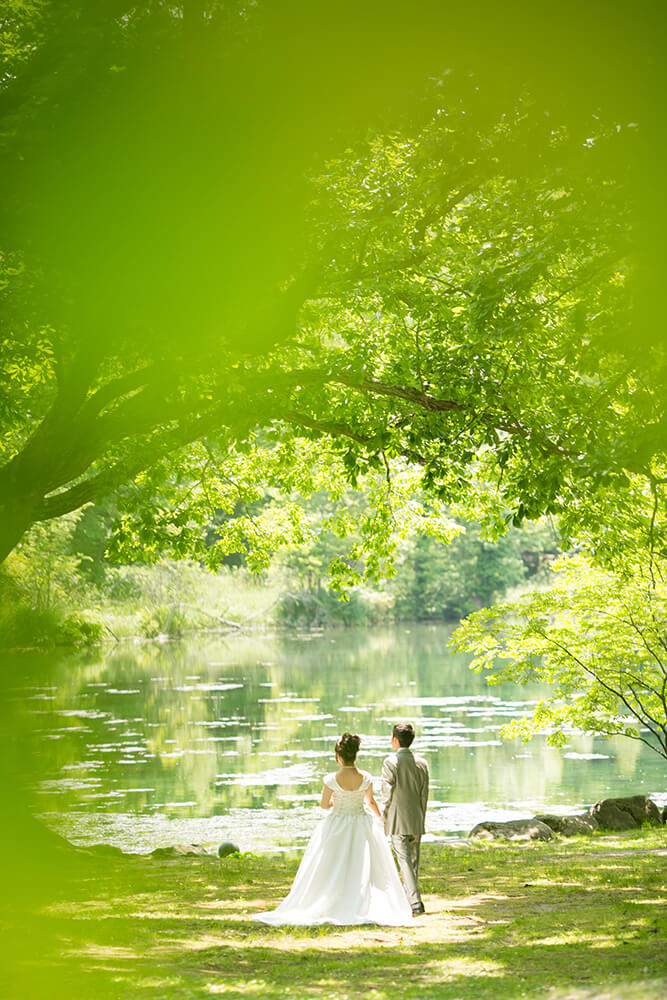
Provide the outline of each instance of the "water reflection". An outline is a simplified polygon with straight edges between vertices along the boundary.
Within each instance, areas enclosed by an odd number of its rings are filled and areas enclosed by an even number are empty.
[[[587,735],[574,737],[562,752],[535,741],[526,747],[499,739],[498,730],[504,722],[528,712],[543,689],[487,688],[484,678],[469,672],[466,657],[447,652],[448,629],[436,625],[403,629],[187,640],[177,643],[125,646],[101,652],[53,655],[41,682],[14,692],[35,729],[40,764],[39,811],[69,835],[83,842],[106,840],[128,849],[148,850],[159,844],[193,840],[213,845],[221,839],[236,839],[244,849],[265,850],[304,842],[317,819],[322,775],[335,767],[331,751],[337,734],[347,728],[362,734],[363,766],[376,775],[389,748],[390,727],[397,718],[410,717],[417,727],[419,750],[428,758],[433,778],[428,828],[436,837],[462,833],[480,819],[527,815],[538,809],[576,810],[608,794],[662,793],[666,787],[659,757],[629,741],[602,741]]]

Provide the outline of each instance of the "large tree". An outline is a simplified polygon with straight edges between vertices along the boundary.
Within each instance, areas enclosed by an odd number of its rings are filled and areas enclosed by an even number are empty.
[[[8,186],[3,274],[7,305],[1,355],[6,379],[1,416],[5,431],[0,472],[0,559],[9,553],[28,527],[116,491],[124,514],[121,543],[149,549],[202,551],[203,526],[215,509],[235,514],[220,544],[253,546],[253,525],[241,507],[262,483],[292,494],[344,481],[372,483],[376,501],[362,528],[382,555],[399,505],[405,514],[416,491],[438,503],[472,504],[492,523],[571,510],[581,495],[623,484],[626,471],[648,475],[664,434],[664,353],[658,338],[638,322],[651,314],[650,230],[631,231],[647,218],[637,164],[657,116],[646,108],[647,78],[637,81],[638,107],[614,83],[609,64],[620,42],[607,34],[594,76],[590,66],[566,84],[524,59],[524,77],[485,62],[490,39],[479,38],[472,76],[457,67],[452,36],[462,16],[425,3],[411,16],[342,10],[326,27],[301,4],[273,5],[108,3],[11,4],[4,88],[2,154]],[[524,36],[500,36],[510,52]],[[299,529],[296,514],[276,534]],[[631,313],[631,289],[643,308]]]

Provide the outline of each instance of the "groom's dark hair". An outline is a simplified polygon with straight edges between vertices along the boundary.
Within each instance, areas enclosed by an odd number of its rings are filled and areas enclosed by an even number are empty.
[[[400,746],[407,748],[412,744],[415,736],[415,731],[411,722],[400,722],[395,724],[392,731],[392,737],[396,738]]]

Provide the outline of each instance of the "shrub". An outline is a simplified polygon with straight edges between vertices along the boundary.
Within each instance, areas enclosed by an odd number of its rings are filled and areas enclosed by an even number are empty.
[[[101,641],[104,634],[104,627],[101,622],[89,619],[79,614],[74,613],[69,615],[57,624],[54,634],[54,640],[57,645],[90,645]]]
[[[170,606],[160,606],[149,609],[143,609],[139,614],[139,626],[143,635],[148,638],[154,638],[160,635],[166,635],[171,638],[180,637],[187,628],[187,620],[183,611],[178,606],[172,605]]]

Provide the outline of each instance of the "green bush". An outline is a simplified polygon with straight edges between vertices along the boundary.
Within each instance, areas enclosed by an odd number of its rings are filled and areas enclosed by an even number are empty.
[[[384,616],[380,614],[377,603],[354,591],[350,592],[348,600],[341,600],[337,594],[327,589],[316,591],[304,591],[286,595],[280,602],[274,616],[279,623],[290,627],[303,628],[314,628],[332,625],[368,625],[377,623]]]
[[[103,593],[110,601],[118,602],[139,601],[142,596],[142,581],[138,574],[132,574],[132,567],[114,567],[106,573]]]
[[[24,604],[14,603],[9,604],[2,602],[0,609],[0,648],[22,648],[52,644],[58,627],[58,615],[53,609],[37,609]]]
[[[182,610],[175,605],[142,609],[138,616],[139,626],[143,635],[148,638],[155,638],[160,635],[164,635],[174,638],[182,636],[188,625],[186,616]]]
[[[79,614],[74,613],[69,615],[57,624],[54,634],[55,644],[64,646],[73,645],[90,645],[101,641],[104,635],[104,625],[98,621],[88,619]]]

